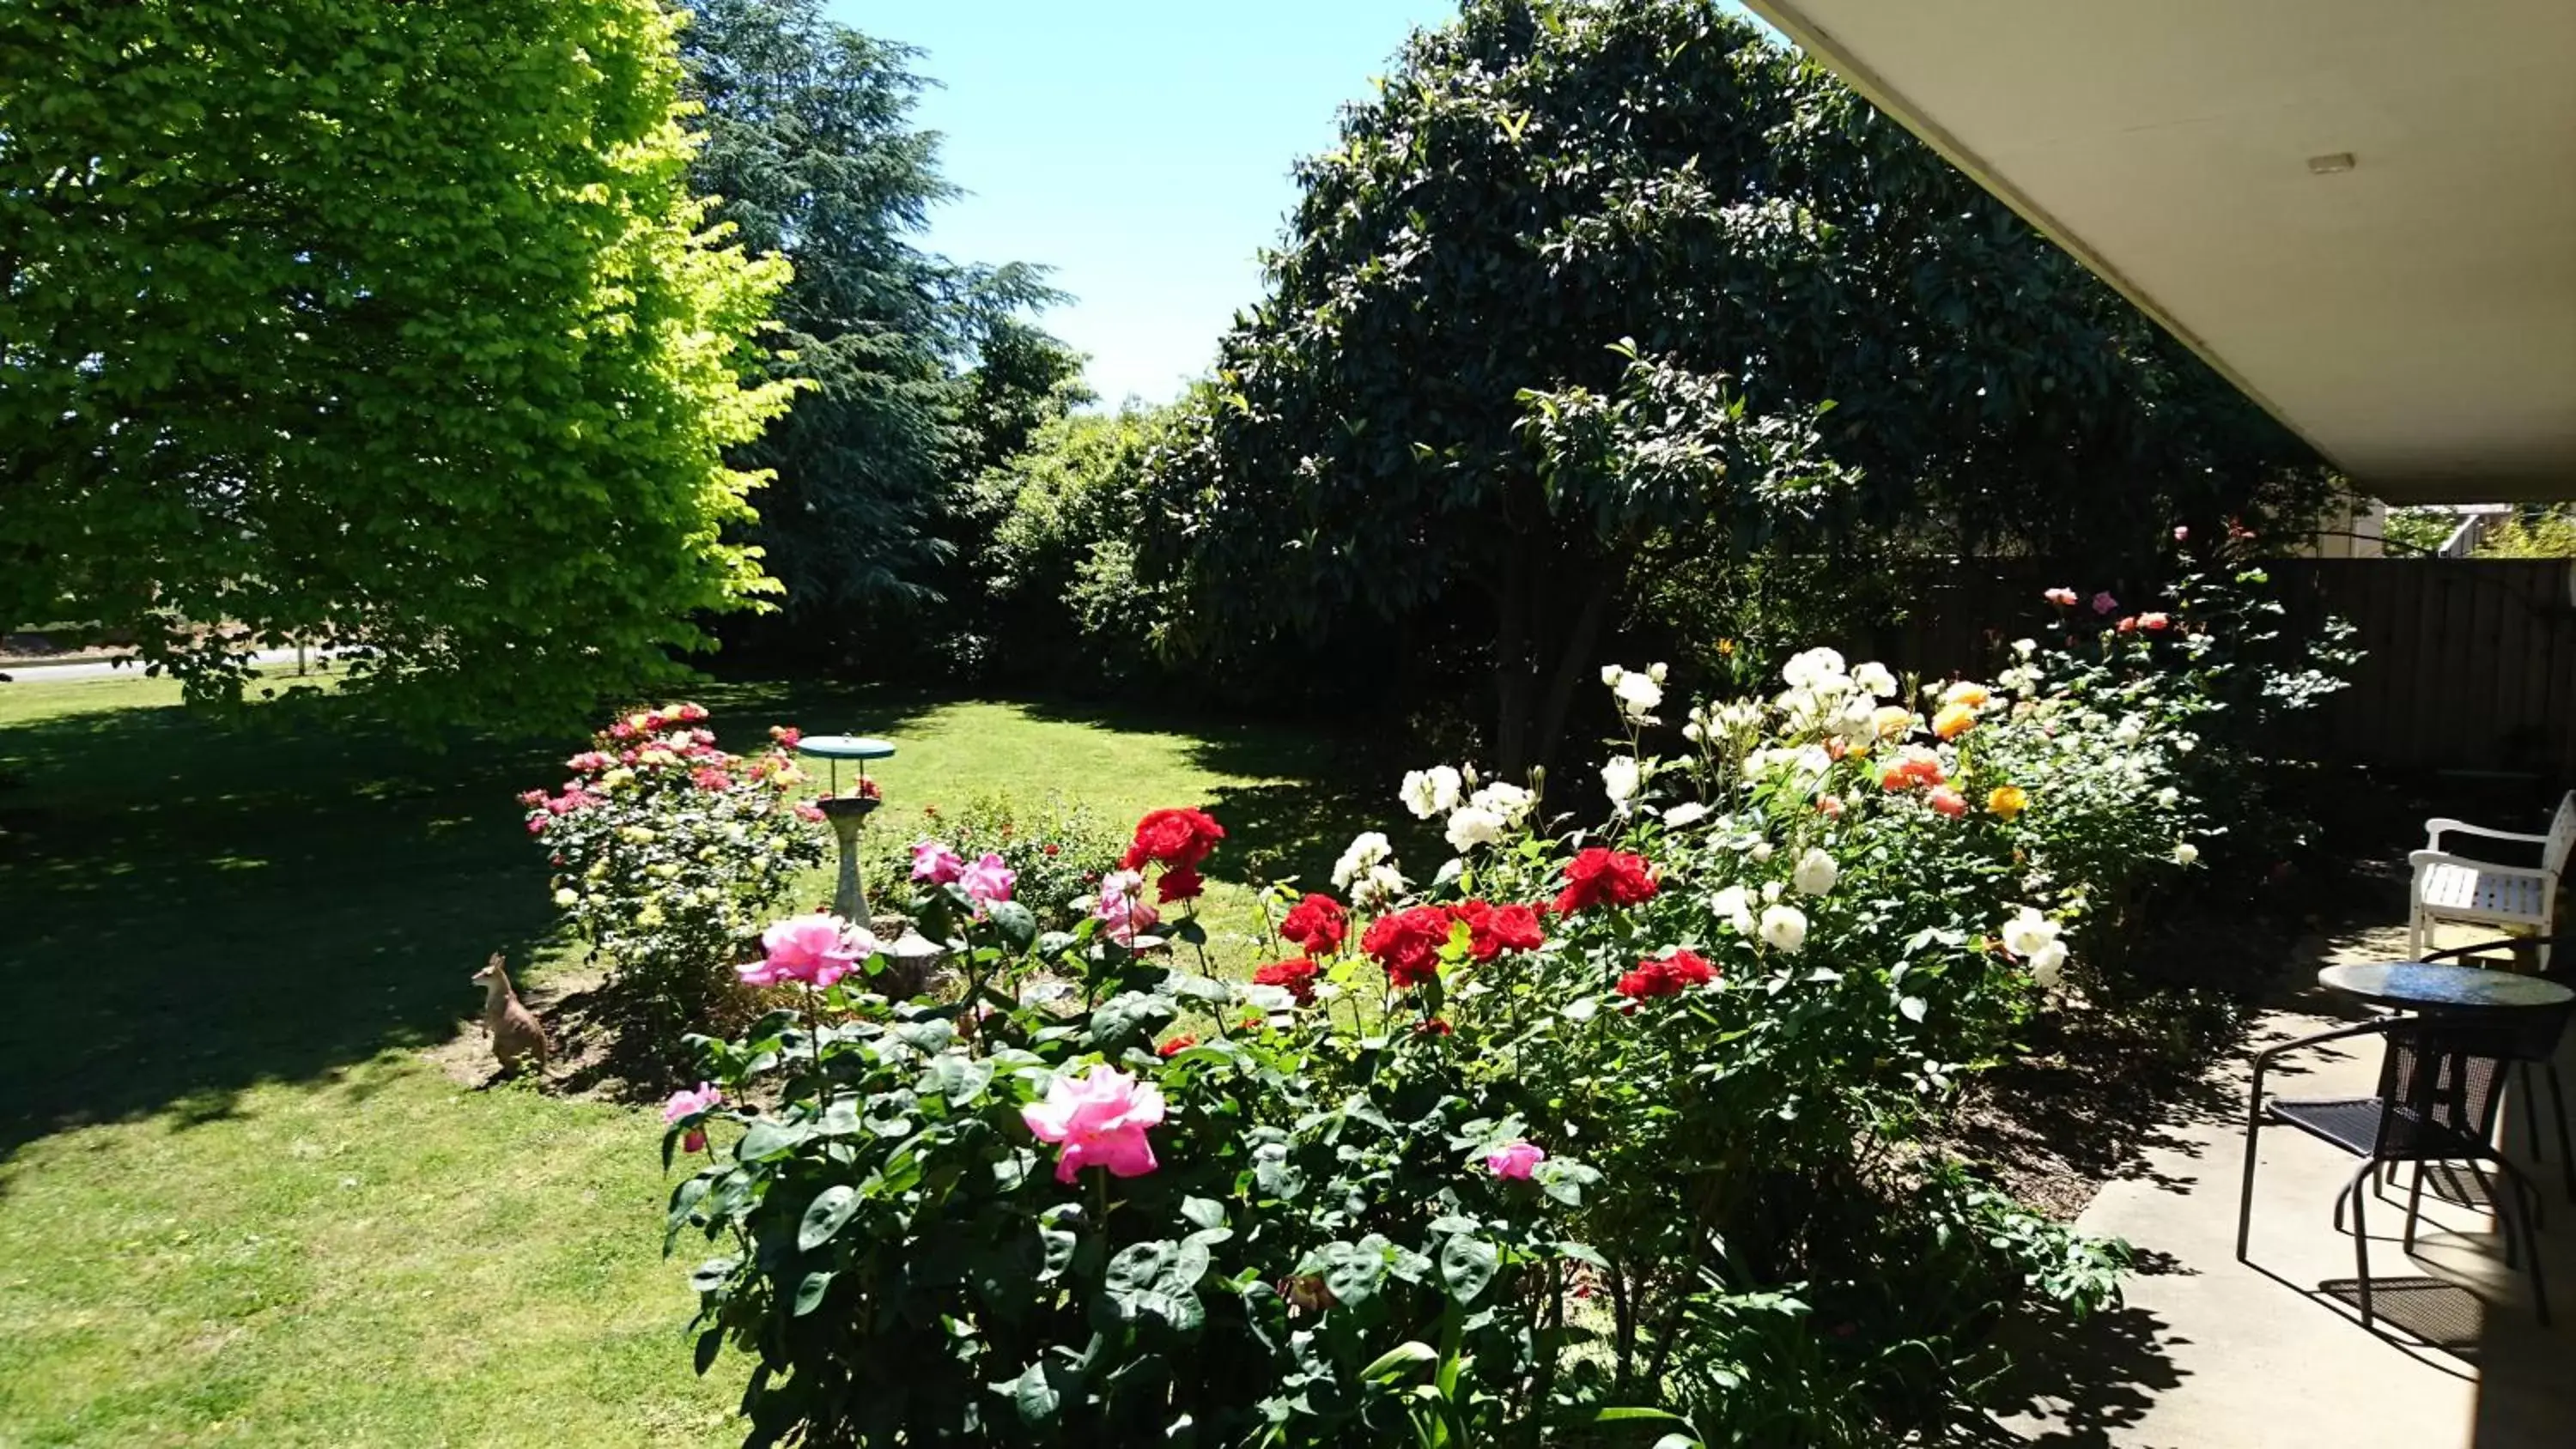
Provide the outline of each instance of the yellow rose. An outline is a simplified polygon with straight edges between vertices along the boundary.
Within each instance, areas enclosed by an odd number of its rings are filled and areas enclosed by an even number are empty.
[[[1971,709],[1981,708],[1989,702],[1991,696],[1985,686],[1969,681],[1961,681],[1951,685],[1945,692],[1943,698],[1945,705],[1963,705]]]
[[[1899,738],[1912,728],[1915,718],[1909,710],[1898,706],[1884,706],[1874,711],[1871,716],[1872,729],[1876,736],[1882,740]]]
[[[635,920],[638,926],[653,927],[664,923],[665,918],[661,907],[656,903],[647,903],[637,913]]]
[[[1961,703],[1946,704],[1935,716],[1932,727],[1935,734],[1945,741],[1954,739],[1970,730],[1976,723],[1974,707]]]
[[[2027,808],[2029,802],[2028,793],[2018,786],[2006,785],[1992,790],[1987,797],[1987,807],[1990,812],[2006,820],[2011,820]]]
[[[578,905],[580,898],[577,893],[569,888],[556,890],[553,898],[554,902],[559,908],[570,909]]]
[[[619,830],[619,837],[628,843],[639,844],[650,844],[656,837],[654,832],[648,828],[637,826],[626,826]]]
[[[612,789],[621,787],[631,782],[634,777],[632,769],[621,766],[610,770],[602,775],[599,782],[602,787]]]

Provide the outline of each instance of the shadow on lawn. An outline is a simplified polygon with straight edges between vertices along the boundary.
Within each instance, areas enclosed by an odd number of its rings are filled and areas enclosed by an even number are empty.
[[[0,984],[12,1003],[0,1031],[0,1154],[61,1127],[173,1110],[180,1126],[225,1118],[250,1085],[331,1077],[383,1049],[445,1042],[481,1001],[466,979],[494,949],[521,967],[553,938],[543,859],[525,835],[518,791],[561,781],[561,761],[580,741],[506,745],[461,739],[444,751],[419,750],[362,717],[242,726],[163,706],[92,709],[12,723],[0,735]],[[1233,833],[1209,874],[1244,883],[1294,874],[1315,886],[1356,829],[1390,826],[1392,773],[1381,791],[1368,747],[1259,724],[1214,723],[1151,709],[1048,703],[1021,706],[1036,718],[1183,738],[1193,765],[1251,782],[1219,789],[1208,804]],[[722,742],[747,750],[771,722],[894,735],[952,697],[824,682],[735,680],[698,687]],[[1398,842],[1428,860],[1429,839]]]
[[[494,949],[522,968],[553,930],[543,859],[526,837],[518,791],[558,781],[573,740],[531,745],[459,739],[444,751],[419,750],[363,717],[238,725],[162,705],[89,710],[12,723],[0,735],[0,980],[11,1002],[0,1035],[0,1156],[61,1127],[173,1109],[181,1126],[225,1118],[243,1090],[262,1081],[323,1079],[386,1048],[439,1043],[480,1007],[468,977]],[[725,740],[747,744],[767,717],[719,718]],[[878,716],[898,726],[908,708]]]

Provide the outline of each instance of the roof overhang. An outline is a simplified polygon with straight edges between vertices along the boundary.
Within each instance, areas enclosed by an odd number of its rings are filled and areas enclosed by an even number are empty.
[[[2045,0],[1744,0],[1755,11],[2115,286],[2369,492],[2397,503],[2576,498],[2576,2],[2555,0],[2156,0],[2156,4]]]

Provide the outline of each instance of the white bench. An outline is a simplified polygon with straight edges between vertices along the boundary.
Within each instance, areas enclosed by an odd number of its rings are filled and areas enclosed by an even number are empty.
[[[2445,818],[2427,821],[2427,847],[2409,855],[2412,868],[2409,955],[2419,959],[2431,943],[2432,932],[2438,922],[2534,928],[2539,935],[2552,935],[2560,883],[2572,849],[2576,849],[2576,790],[2563,797],[2548,831],[2539,835],[2502,831]],[[2445,837],[2456,834],[2541,848],[2538,867],[2500,865],[2456,854],[2445,848]],[[2548,963],[2545,948],[2540,962],[2545,970]]]

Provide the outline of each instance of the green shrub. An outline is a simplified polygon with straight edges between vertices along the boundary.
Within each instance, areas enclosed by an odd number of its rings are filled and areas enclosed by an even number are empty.
[[[1081,898],[1096,897],[1100,880],[1117,867],[1124,843],[1085,805],[1055,795],[1036,803],[1015,803],[1004,795],[980,793],[955,811],[926,807],[922,838],[939,840],[970,861],[986,853],[999,854],[1016,879],[1014,899],[1027,906],[1046,929],[1069,929],[1089,910]],[[913,878],[913,841],[905,841],[873,863],[871,899],[882,907],[909,914],[920,907],[924,887]]]
[[[758,954],[759,929],[785,905],[800,876],[825,860],[828,839],[813,805],[799,797],[805,779],[788,750],[779,745],[747,757],[724,752],[701,724],[708,712],[692,703],[630,713],[594,735],[591,748],[567,762],[572,775],[556,793],[536,789],[523,794],[529,832],[548,850],[555,902],[566,924],[610,970],[612,982],[640,1012],[647,1050],[676,1047],[683,1031],[728,1018],[744,999],[733,966]]]

